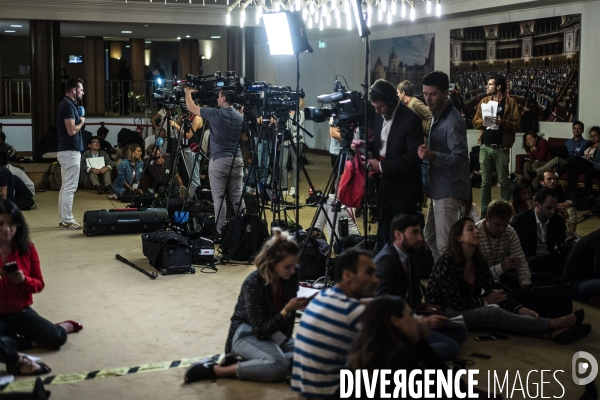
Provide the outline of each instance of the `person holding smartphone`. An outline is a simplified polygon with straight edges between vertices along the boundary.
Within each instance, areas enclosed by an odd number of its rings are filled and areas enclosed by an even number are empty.
[[[43,291],[44,285],[37,251],[29,239],[29,229],[21,212],[13,202],[0,199],[0,253],[4,267],[0,269],[0,362],[5,362],[9,374],[38,375],[50,372],[50,368],[45,364],[20,356],[18,352],[36,346],[58,349],[67,342],[67,334],[80,331],[82,327],[79,323],[69,320],[55,325],[36,313],[31,307],[33,301],[32,294]]]
[[[275,382],[282,381],[289,375],[294,349],[294,340],[292,336],[296,311],[306,306],[312,298],[296,297],[299,287],[297,269],[299,254],[299,246],[285,233],[275,228],[273,237],[266,242],[255,259],[256,270],[249,274],[242,286],[232,318],[228,336],[225,347],[225,356],[218,365],[214,359],[206,359],[194,364],[186,371],[184,381],[188,383],[203,380],[231,377],[247,380],[266,382]],[[238,361],[237,357],[241,357],[243,361]]]

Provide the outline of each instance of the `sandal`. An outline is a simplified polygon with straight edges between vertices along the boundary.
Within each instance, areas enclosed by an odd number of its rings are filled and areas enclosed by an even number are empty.
[[[25,356],[21,356],[19,360],[15,365],[6,367],[7,372],[13,375],[24,375],[28,376],[41,375],[51,372],[51,368],[47,365],[45,363],[39,362],[34,363],[34,362]],[[22,373],[21,368],[27,365],[31,369],[29,373]],[[34,364],[38,365],[38,369],[32,369]]]

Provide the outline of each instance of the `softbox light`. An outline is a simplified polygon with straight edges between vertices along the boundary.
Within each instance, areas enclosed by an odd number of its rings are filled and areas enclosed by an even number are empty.
[[[370,31],[367,25],[364,15],[362,11],[362,0],[352,0],[352,3],[354,12],[354,16],[355,22],[358,28],[359,37],[364,38],[370,35]]]
[[[312,53],[313,50],[309,43],[307,38],[305,25],[300,12],[287,12],[271,13],[263,14],[263,18],[266,30],[271,55],[295,55],[307,51]]]

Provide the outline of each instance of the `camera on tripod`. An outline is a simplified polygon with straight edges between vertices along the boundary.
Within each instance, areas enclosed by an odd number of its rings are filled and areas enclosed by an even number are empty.
[[[226,71],[225,76],[219,71],[212,75],[200,76],[196,76],[189,74],[186,75],[184,80],[178,80],[174,79],[174,87],[180,88],[182,93],[184,87],[189,87],[198,91],[192,94],[193,99],[202,105],[213,105],[215,104],[221,90],[229,90],[233,91],[237,94],[241,93],[243,89],[245,78],[236,76],[234,71]]]
[[[264,112],[288,112],[297,108],[299,99],[305,97],[305,92],[301,89],[298,91],[292,91],[290,86],[275,86],[261,82],[255,82],[245,87],[242,94],[243,100],[243,104],[253,106]]]
[[[331,106],[327,108],[308,107],[304,109],[305,119],[317,122],[324,122],[333,116],[333,121],[332,126],[340,128],[340,133],[344,141],[351,141],[354,137],[354,130],[365,125],[365,106],[367,113],[367,125],[372,128],[375,112],[374,108],[370,102],[366,101],[362,93],[355,91],[346,91],[345,87],[338,80],[334,80],[334,93],[321,95],[317,97],[317,102],[324,104],[330,104]]]

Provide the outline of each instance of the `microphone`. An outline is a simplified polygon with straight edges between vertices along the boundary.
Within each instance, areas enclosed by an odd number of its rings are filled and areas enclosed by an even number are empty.
[[[85,110],[83,106],[78,106],[77,109],[78,113],[80,117],[84,117],[85,115]]]
[[[200,148],[198,144],[196,143],[191,143],[190,145],[190,149],[193,153],[197,153],[199,152],[199,148]]]
[[[156,147],[162,147],[164,143],[164,139],[160,137],[156,140]]]

